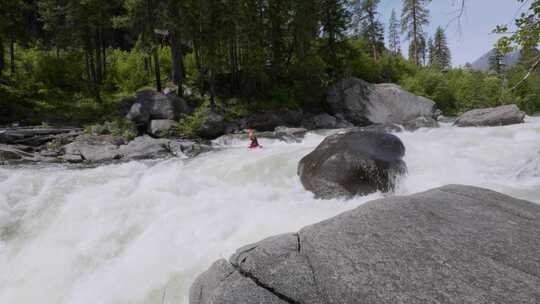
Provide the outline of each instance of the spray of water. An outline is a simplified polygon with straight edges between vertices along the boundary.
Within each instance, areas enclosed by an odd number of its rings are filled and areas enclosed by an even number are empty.
[[[310,133],[302,143],[291,144],[261,140],[264,149],[253,151],[246,149],[247,142],[234,142],[223,149],[191,160],[172,159],[154,162],[133,162],[86,169],[73,169],[60,166],[0,168],[0,303],[187,303],[188,288],[196,276],[218,258],[226,258],[238,247],[274,234],[293,231],[355,207],[369,200],[381,197],[380,193],[347,201],[336,200],[319,201],[303,189],[296,174],[296,167],[300,158],[311,151],[324,138],[323,134]],[[526,124],[506,127],[461,129],[445,126],[441,128],[398,134],[408,148],[405,160],[409,168],[409,175],[401,181],[397,194],[408,194],[451,183],[458,183],[482,186],[540,203],[540,175],[533,167],[520,174],[537,155],[540,148],[540,119],[531,119]]]

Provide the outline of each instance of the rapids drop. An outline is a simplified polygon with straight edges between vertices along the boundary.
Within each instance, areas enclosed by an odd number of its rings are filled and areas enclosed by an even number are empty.
[[[261,140],[264,149],[253,151],[246,150],[247,142],[240,142],[190,160],[175,159],[147,162],[134,162],[81,169],[57,166],[0,167],[0,303],[187,303],[188,289],[195,277],[217,259],[226,258],[238,247],[275,234],[295,231],[302,227],[330,217],[384,195],[376,194],[347,201],[319,201],[303,189],[296,174],[296,166],[301,157],[310,152],[325,136],[311,132],[302,143],[292,144]],[[452,183],[481,186],[540,203],[540,171],[536,173],[540,147],[540,118],[529,118],[526,124],[491,128],[455,128],[447,125],[437,129],[426,129],[398,134],[407,148],[405,159],[410,173],[401,182],[396,194],[409,194]]]

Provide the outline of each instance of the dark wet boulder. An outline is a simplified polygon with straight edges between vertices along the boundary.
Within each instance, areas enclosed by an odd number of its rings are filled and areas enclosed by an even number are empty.
[[[316,224],[305,227],[298,232],[274,236],[239,249],[228,261],[221,259],[199,276],[190,288],[190,304],[266,303],[271,304],[294,303],[305,304],[408,303],[412,304],[431,303],[462,304],[495,303],[540,303],[540,205],[510,197],[493,191],[469,186],[451,185],[408,196],[390,197],[369,202],[353,210]]]
[[[519,110],[518,106],[511,104],[513,105],[506,105],[493,108],[489,108],[477,109],[466,112],[457,118],[454,125],[461,127],[491,126],[499,126],[524,123],[525,113]]]
[[[331,87],[327,97],[327,101],[331,114],[336,115],[341,115],[348,121],[358,126],[363,126],[373,124],[393,123],[402,125],[419,117],[425,117],[434,119],[441,114],[436,107],[434,102],[426,98],[415,95],[405,90],[394,84],[371,84],[360,79],[354,78],[346,78]]]
[[[400,139],[393,135],[379,132],[354,130],[343,134],[337,134],[328,137],[312,152],[300,160],[298,167],[298,174],[305,189],[314,193],[316,197],[326,199],[340,197],[350,197],[355,195],[372,193],[378,191],[386,192],[394,189],[398,177],[406,173],[406,166],[402,159],[405,153],[405,148]]]
[[[206,139],[213,139],[218,137],[224,134],[225,128],[225,123],[224,118],[222,115],[215,112],[209,112],[200,126],[198,131],[198,135]]]

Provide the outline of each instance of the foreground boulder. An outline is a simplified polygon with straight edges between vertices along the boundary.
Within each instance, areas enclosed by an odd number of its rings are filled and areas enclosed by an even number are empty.
[[[388,192],[394,188],[397,178],[406,172],[406,166],[402,159],[405,153],[405,149],[400,139],[393,135],[379,132],[357,130],[346,133],[329,136],[312,152],[300,160],[298,168],[298,174],[304,187],[315,194],[319,198],[326,199],[340,197],[349,197],[360,194],[366,194],[378,191]]]
[[[525,113],[519,110],[518,106],[511,104],[513,105],[506,105],[493,108],[476,109],[467,112],[458,117],[454,124],[455,125],[461,127],[484,126],[499,126],[524,123]]]
[[[420,117],[424,117],[427,119],[434,120],[440,115],[440,111],[436,107],[434,102],[426,98],[415,95],[402,89],[398,86],[394,84],[371,84],[356,78],[346,78],[333,86],[328,93],[327,101],[332,115],[342,116],[347,120],[355,125],[362,126],[373,124],[380,124],[391,123],[404,125]]]
[[[228,261],[222,259],[213,264],[209,270],[199,276],[190,289],[190,304],[283,303],[337,303],[341,304],[366,303],[436,303],[459,304],[496,303],[540,303],[540,206],[488,190],[469,186],[452,185],[409,196],[385,198],[367,203],[353,210],[302,229],[297,233],[279,235],[239,249]]]

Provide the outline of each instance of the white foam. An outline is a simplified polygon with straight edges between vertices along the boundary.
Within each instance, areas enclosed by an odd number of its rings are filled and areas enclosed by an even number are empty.
[[[236,248],[274,234],[295,231],[304,226],[327,218],[381,196],[377,194],[345,202],[340,200],[318,201],[303,189],[296,175],[296,167],[300,158],[311,151],[324,137],[310,132],[302,144],[285,144],[272,141],[264,142],[265,149],[250,151],[238,142],[224,150],[207,154],[192,160],[173,159],[156,163],[134,162],[88,169],[68,169],[60,167],[34,168],[0,168],[0,303],[161,303],[164,295],[167,303],[187,303],[187,291],[194,278],[216,259],[227,258]],[[529,119],[527,124],[496,128],[454,128],[450,127],[399,134],[408,149],[405,157],[410,173],[403,181],[397,193],[408,194],[451,183],[460,183],[486,187],[540,203],[540,186],[538,180],[516,177],[517,170],[540,150],[540,119]]]

